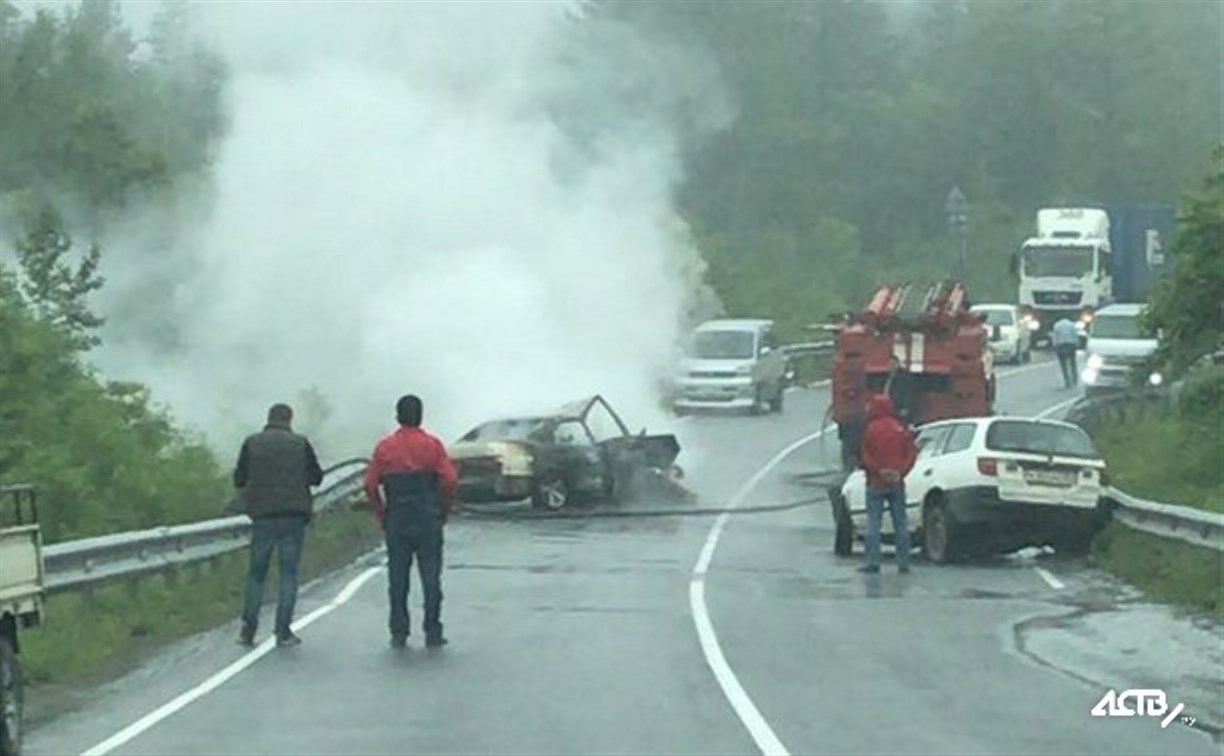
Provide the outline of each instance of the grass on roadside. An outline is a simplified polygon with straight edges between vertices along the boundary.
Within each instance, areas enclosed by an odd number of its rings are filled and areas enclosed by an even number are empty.
[[[77,593],[57,594],[48,601],[42,626],[22,634],[22,662],[27,681],[32,685],[53,685],[103,679],[123,671],[144,655],[169,642],[237,617],[240,611],[247,563],[247,552],[244,548],[218,559],[213,566],[186,567],[172,577],[158,576],[101,587],[89,598]],[[303,560],[303,581],[340,567],[378,543],[381,532],[367,513],[347,511],[319,517],[308,531]],[[265,598],[275,601],[276,570],[273,566]]]
[[[1216,423],[1200,419],[1190,420],[1176,412],[1154,412],[1124,421],[1108,423],[1096,432],[1095,438],[1109,466],[1113,485],[1132,495],[1165,503],[1184,505],[1224,513],[1224,479],[1221,474],[1221,463],[1224,459],[1224,430]]]
[[[1094,541],[1092,554],[1098,564],[1141,590],[1151,598],[1188,607],[1196,611],[1214,615],[1217,621],[1224,619],[1224,554],[1214,549],[1200,547],[1134,530],[1118,522],[1112,522]]]

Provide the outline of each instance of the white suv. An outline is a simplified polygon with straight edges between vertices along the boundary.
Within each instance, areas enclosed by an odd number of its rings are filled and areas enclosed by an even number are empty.
[[[909,529],[930,560],[941,563],[978,553],[1011,551],[1025,546],[1049,544],[1061,551],[1082,552],[1105,521],[1107,510],[1101,503],[1102,489],[1107,484],[1106,465],[1087,434],[1079,426],[1057,421],[1009,417],[951,419],[923,426],[917,436],[918,454],[916,464],[905,480]],[[865,478],[861,470],[851,473],[842,486],[831,491],[836,532],[835,553],[850,555],[854,540],[861,540],[866,527]],[[885,513],[883,532],[886,543],[892,539],[891,520]]]

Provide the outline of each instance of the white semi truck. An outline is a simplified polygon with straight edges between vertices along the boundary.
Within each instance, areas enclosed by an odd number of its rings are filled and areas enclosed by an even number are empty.
[[[1095,310],[1113,300],[1113,270],[1109,214],[1101,208],[1043,208],[1037,212],[1037,235],[1025,241],[1018,254],[1019,295],[1018,302],[1029,321],[1029,327],[1035,331],[1034,341],[1045,338],[1054,322],[1066,316],[1086,326]]]

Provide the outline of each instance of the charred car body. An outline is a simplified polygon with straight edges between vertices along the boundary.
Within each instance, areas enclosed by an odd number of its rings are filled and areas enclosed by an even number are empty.
[[[550,415],[497,420],[475,427],[448,449],[459,471],[459,497],[466,502],[518,501],[530,497],[534,507],[558,510],[578,499],[626,499],[654,480],[673,480],[680,474],[675,462],[681,448],[674,435],[631,434],[625,424],[602,397],[596,396],[566,405]]]

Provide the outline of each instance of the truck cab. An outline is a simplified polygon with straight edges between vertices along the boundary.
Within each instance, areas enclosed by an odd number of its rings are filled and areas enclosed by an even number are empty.
[[[782,411],[786,379],[787,360],[776,339],[773,321],[764,319],[719,319],[705,322],[698,326],[687,339],[674,381],[673,408],[678,413],[709,409],[738,410],[759,414]]]
[[[1018,302],[1035,324],[1035,340],[1046,339],[1054,322],[1067,317],[1085,324],[1092,318],[1092,312],[1113,300],[1113,261],[1110,237],[1110,218],[1105,210],[1093,208],[1044,208],[1037,212],[1037,235],[1023,242],[1016,260],[1016,270],[1019,276]]]

